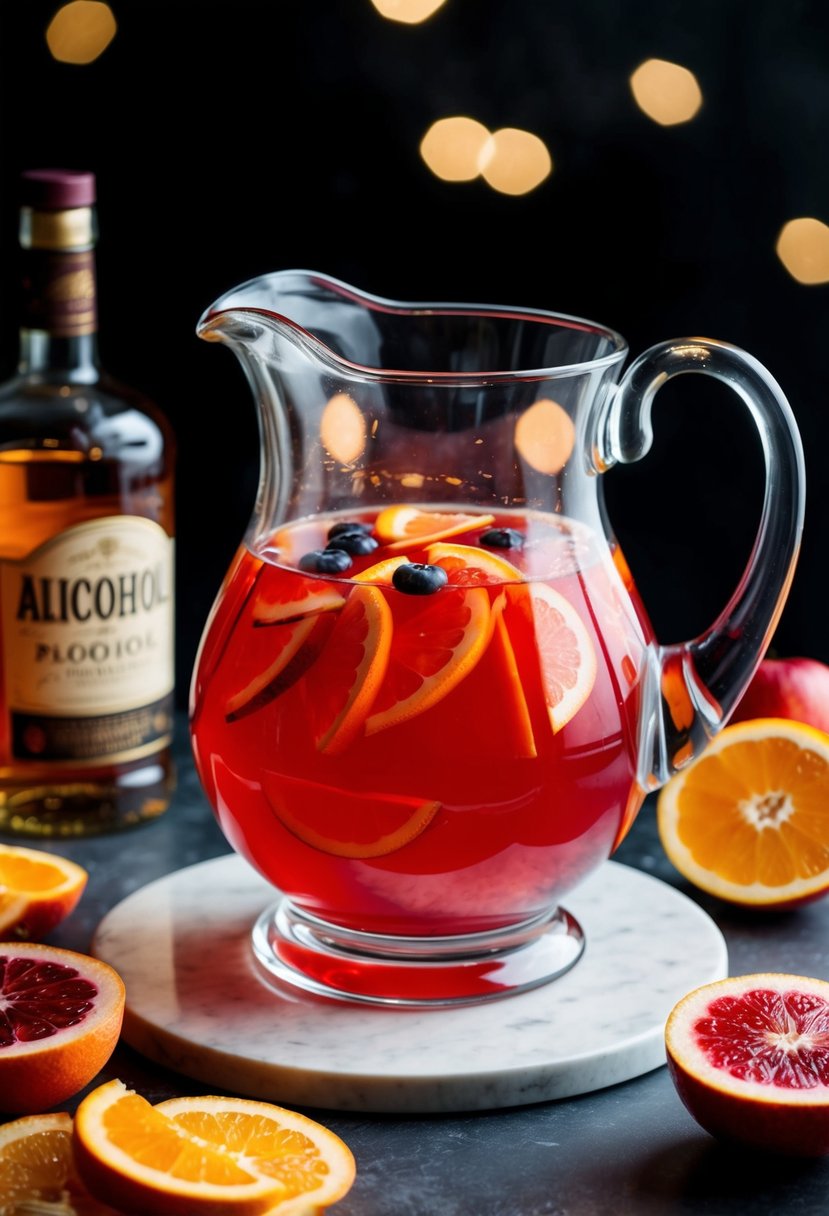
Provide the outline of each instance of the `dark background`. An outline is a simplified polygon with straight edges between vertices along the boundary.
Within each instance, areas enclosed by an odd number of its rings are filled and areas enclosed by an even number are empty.
[[[634,355],[656,341],[687,335],[717,337],[744,347],[764,363],[789,396],[806,449],[808,494],[804,549],[771,652],[829,659],[823,576],[827,501],[829,285],[801,286],[774,254],[777,235],[787,219],[809,215],[829,222],[829,4],[812,0],[451,0],[422,26],[384,20],[368,0],[110,0],[119,31],[104,55],[85,67],[54,62],[43,37],[57,0],[3,0],[0,4],[0,364],[10,375],[16,358],[17,176],[21,169],[54,165],[97,172],[101,237],[98,253],[102,359],[110,371],[148,392],[169,415],[178,435],[179,695],[183,701],[201,626],[252,507],[258,470],[258,441],[253,401],[233,356],[194,337],[198,316],[222,291],[257,274],[293,266],[322,271],[374,293],[401,299],[472,300],[545,308],[588,317],[622,331]],[[656,399],[654,449],[640,464],[611,470],[603,479],[609,512],[663,643],[700,633],[726,601],[747,558],[759,515],[763,464],[746,410],[717,382],[695,376],[673,381]],[[517,198],[497,193],[484,182],[443,183],[419,157],[419,141],[435,118],[467,113],[490,127],[521,126],[541,136],[553,156],[554,172],[535,192]],[[637,109],[628,82],[633,69],[652,55],[693,70],[705,96],[700,114],[688,124],[662,128]]]

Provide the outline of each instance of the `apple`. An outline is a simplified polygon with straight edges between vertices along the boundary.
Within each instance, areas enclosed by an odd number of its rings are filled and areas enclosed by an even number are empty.
[[[801,722],[829,733],[829,666],[818,660],[806,657],[776,658],[764,658],[731,716],[730,721],[737,722],[760,718],[781,718]]]

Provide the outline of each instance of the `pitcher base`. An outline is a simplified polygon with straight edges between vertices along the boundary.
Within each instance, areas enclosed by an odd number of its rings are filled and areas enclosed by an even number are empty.
[[[303,911],[284,898],[269,906],[258,918],[252,932],[253,951],[262,979],[288,984],[313,994],[344,1001],[379,1006],[430,1008],[477,1004],[498,999],[543,985],[568,971],[581,957],[586,942],[580,924],[564,909],[558,908],[505,930],[459,936],[400,938],[351,931],[330,924]]]

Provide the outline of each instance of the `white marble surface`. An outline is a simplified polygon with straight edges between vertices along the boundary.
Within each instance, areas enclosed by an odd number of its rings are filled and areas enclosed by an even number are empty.
[[[586,931],[586,952],[571,971],[548,985],[483,1005],[442,1010],[379,1009],[340,1003],[267,986],[255,968],[250,941],[252,923],[276,893],[240,857],[229,855],[180,870],[136,891],[105,916],[95,935],[93,952],[119,970],[128,989],[123,1039],[151,1060],[219,1089],[288,1105],[359,1111],[425,1113],[491,1109],[573,1096],[636,1077],[664,1064],[663,1029],[669,1009],[690,989],[728,974],[725,942],[717,926],[695,903],[654,877],[609,861],[564,901]]]

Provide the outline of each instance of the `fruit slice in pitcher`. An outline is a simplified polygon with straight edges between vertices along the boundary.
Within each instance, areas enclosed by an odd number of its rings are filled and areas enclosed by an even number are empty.
[[[267,642],[257,636],[255,644],[248,645],[240,654],[238,661],[237,689],[228,699],[225,705],[225,716],[228,721],[233,721],[266,705],[293,685],[316,659],[330,630],[330,623],[312,615],[268,631]]]
[[[597,668],[595,650],[586,628],[577,612],[566,598],[545,583],[538,583],[510,591],[511,600],[518,603],[532,614],[545,698],[551,725],[554,733],[562,729],[585,703],[593,687]]]
[[[492,628],[489,595],[483,587],[445,592],[428,597],[428,603],[417,604],[413,611],[404,614],[402,610],[395,621],[387,670],[366,723],[366,734],[370,735],[403,722],[425,711],[448,695],[474,668],[489,644]]]
[[[431,822],[440,806],[439,802],[403,795],[390,795],[373,792],[349,792],[315,782],[273,773],[263,773],[262,789],[277,818],[290,832],[306,843],[326,853],[346,858],[364,859],[381,856],[397,851],[421,834]]]
[[[524,582],[524,576],[512,563],[496,554],[474,546],[445,542],[436,542],[429,545],[426,552],[426,562],[440,566],[447,571],[449,585],[462,586],[493,585],[515,582]]]
[[[316,743],[319,750],[334,755],[344,750],[361,729],[387,671],[392,640],[393,626],[391,611],[382,591],[371,585],[358,585],[353,588],[344,607],[337,617],[320,656],[308,671],[306,685],[308,708],[314,721]]]
[[[375,536],[384,543],[387,551],[399,550],[407,545],[423,545],[450,536],[489,526],[494,522],[494,516],[457,512],[426,511],[410,505],[397,505],[381,510],[375,521]]]
[[[521,758],[534,758],[537,752],[528,709],[511,640],[503,616],[507,594],[503,590],[492,603],[492,638],[490,645],[499,684],[491,690],[497,703],[507,709],[499,718],[503,724],[503,742],[508,754]],[[425,559],[431,564],[440,566],[447,571],[449,584],[456,586],[502,585],[506,583],[523,583],[523,574],[505,558],[477,547],[449,542],[437,542],[428,546]]]
[[[294,577],[290,579],[272,580],[266,591],[259,590],[253,605],[253,619],[256,626],[264,626],[290,622],[321,613],[341,609],[345,602],[345,596],[334,586],[321,580]]]

